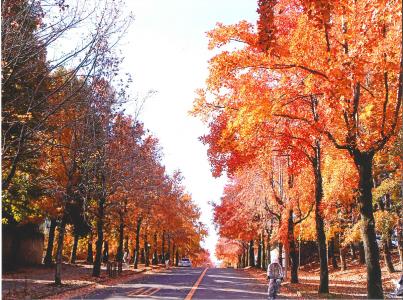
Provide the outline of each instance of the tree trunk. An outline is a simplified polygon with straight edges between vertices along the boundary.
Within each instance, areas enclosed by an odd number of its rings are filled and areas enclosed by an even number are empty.
[[[179,259],[179,251],[177,247],[176,252],[175,266],[178,267]]]
[[[139,258],[140,252],[140,234],[142,219],[140,216],[137,220],[136,229],[136,238],[135,243],[134,260],[134,269],[137,269],[138,267]]]
[[[155,230],[154,235],[153,255],[152,264],[154,265],[158,265],[158,254],[157,249],[158,245],[157,238],[157,233]]]
[[[357,259],[356,251],[354,243],[352,243],[351,242],[350,247],[352,258],[353,260]]]
[[[262,230],[261,234],[262,250],[262,263],[261,268],[264,270],[266,270],[266,255],[265,238],[264,231]]]
[[[374,153],[373,151],[367,152],[359,152],[357,149],[353,154],[354,161],[359,172],[359,202],[362,225],[362,232],[367,270],[367,288],[368,298],[373,299],[383,299],[383,292],[381,276],[381,271],[379,259],[379,251],[376,240],[375,226],[375,222],[373,214],[372,197],[372,189],[373,185],[372,174],[372,165]]]
[[[335,253],[335,237],[331,238],[329,242],[328,253],[328,258],[331,259],[333,268],[336,269],[338,268],[337,261]]]
[[[261,253],[262,249],[262,243],[261,236],[260,236],[258,241],[257,258],[256,266],[257,268],[261,268],[262,264],[262,257]]]
[[[248,253],[249,253],[248,251],[249,247],[248,249],[248,245],[249,244],[245,243],[244,248],[244,267],[245,269],[248,265],[249,259]]]
[[[66,223],[65,218],[65,216],[63,216],[61,222],[59,226],[59,232],[57,245],[56,260],[55,282],[56,285],[61,285],[61,278],[62,258],[63,245],[65,230]]]
[[[338,234],[337,237],[339,241],[339,252],[340,260],[341,270],[343,271],[347,270],[346,254],[348,250],[345,246],[344,248],[341,242],[340,234]]]
[[[359,242],[358,245],[359,259],[359,263],[361,264],[365,264],[366,260],[365,259],[365,253],[364,246],[363,242]]]
[[[294,234],[293,212],[292,208],[290,211],[289,209],[288,226],[288,233],[289,251],[289,255],[291,262],[291,283],[298,283],[298,257],[296,249]]]
[[[344,271],[347,269],[346,258],[346,251],[348,250],[343,247],[341,245],[339,248],[340,258],[341,270]]]
[[[142,248],[140,250],[140,262],[141,264],[145,264],[145,250],[146,249]]]
[[[165,231],[162,232],[161,245],[161,262],[164,263],[165,263]]]
[[[172,254],[170,252],[171,248],[170,250],[171,246],[171,241],[169,233],[168,234],[167,239],[168,237],[167,244],[167,251],[166,256],[169,261],[171,259],[170,255]]]
[[[97,235],[96,248],[95,259],[93,267],[93,271],[92,276],[97,277],[99,277],[101,272],[102,255],[103,235],[104,210],[105,199],[102,196],[101,198],[98,202],[98,213],[96,225],[97,227]]]
[[[397,246],[399,255],[400,263],[400,268],[403,272],[403,237],[402,222],[401,218],[399,218],[397,230]],[[403,190],[403,185],[402,188]],[[403,181],[402,182],[403,184]]]
[[[46,266],[51,266],[52,264],[52,256],[54,244],[55,232],[56,227],[57,223],[56,219],[51,219],[51,222],[49,230],[48,240],[46,254],[43,262],[45,265]]]
[[[267,245],[266,247],[267,255],[266,257],[267,263],[266,262],[267,268],[271,262],[271,239],[272,227],[273,227],[271,223],[269,230],[267,232]]]
[[[145,258],[144,262],[146,267],[149,267],[150,263],[149,256],[149,251],[148,238],[148,234],[147,229],[145,229],[144,240],[144,250]]]
[[[109,246],[108,241],[104,241],[104,245],[103,256],[102,260],[104,263],[108,263],[109,259]]]
[[[89,263],[93,263],[93,257],[92,240],[92,233],[90,233],[88,238],[87,251],[87,257],[86,261]]]
[[[74,239],[72,249],[70,260],[71,265],[72,264],[75,264],[76,260],[77,247],[78,245],[79,236],[76,232],[74,235]]]
[[[254,243],[253,238],[251,241],[250,239],[249,246],[249,266],[254,267],[255,267],[255,263],[254,248]]]
[[[124,245],[124,251],[129,251],[129,238],[126,234]]]
[[[326,245],[326,240],[324,228],[324,221],[322,215],[321,208],[321,204],[323,196],[323,187],[321,169],[321,150],[320,141],[316,139],[315,144],[315,156],[313,162],[314,173],[315,179],[315,214],[316,236],[317,241],[318,245],[318,252],[320,264],[320,280],[318,292],[321,293],[329,293],[329,282],[328,267]]]
[[[387,239],[382,239],[384,254],[385,263],[387,267],[388,272],[391,273],[395,272],[394,267],[392,261],[392,259],[389,244]]]
[[[123,261],[123,252],[124,234],[124,221],[123,214],[120,214],[119,234],[119,238],[118,245],[116,261],[121,262]]]
[[[283,262],[283,244],[280,242],[278,245],[278,256],[279,264],[283,267],[284,267]]]

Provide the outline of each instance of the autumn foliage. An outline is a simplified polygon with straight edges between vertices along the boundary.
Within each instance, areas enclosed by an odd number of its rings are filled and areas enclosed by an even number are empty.
[[[364,249],[367,269],[368,293],[369,298],[383,298],[379,249],[375,236],[382,234],[380,227],[398,238],[401,259],[402,238],[400,225],[393,216],[401,213],[401,186],[392,178],[401,173],[401,157],[391,149],[401,149],[401,131],[403,87],[402,4],[397,1],[263,1],[257,1],[259,18],[256,25],[243,21],[233,25],[217,24],[216,28],[208,33],[210,49],[218,52],[209,62],[210,69],[205,88],[198,90],[192,113],[208,123],[209,132],[200,139],[209,146],[208,153],[215,176],[227,171],[230,181],[221,201],[215,208],[215,218],[221,237],[233,240],[225,252],[225,245],[219,244],[217,250],[221,257],[234,262],[234,252],[238,254],[238,265],[255,265],[254,242],[258,244],[257,264],[264,268],[270,260],[270,250],[275,245],[287,254],[286,263],[291,265],[291,282],[298,282],[298,259],[296,244],[304,240],[316,242],[320,267],[320,293],[329,293],[327,251],[339,248],[342,267],[345,267],[345,246],[356,243]],[[387,241],[383,247],[386,263],[390,265],[390,248]],[[362,231],[354,230],[359,221]],[[393,170],[385,168],[390,164],[394,165]],[[393,193],[394,188],[400,191],[399,195]]]
[[[175,265],[182,256],[194,259],[194,265],[209,264],[209,253],[200,245],[207,233],[206,227],[200,220],[200,210],[184,186],[180,170],[168,174],[162,162],[162,151],[158,138],[152,135],[138,118],[139,111],[133,116],[124,113],[126,106],[142,107],[144,99],[133,98],[128,92],[131,81],[130,76],[121,74],[120,65],[122,59],[115,54],[114,48],[130,24],[131,17],[123,12],[124,3],[117,1],[97,2],[97,7],[80,3],[73,7],[61,1],[2,1],[2,199],[2,226],[16,230],[29,224],[36,231],[46,231],[46,253],[43,264],[56,266],[55,283],[62,284],[61,264],[69,259],[72,264],[79,258],[93,264],[93,276],[100,276],[101,264],[110,261],[125,262],[137,268],[139,263],[149,265],[165,264],[166,259]],[[77,28],[83,30],[79,46],[70,51],[56,51],[50,59],[46,52],[58,49]],[[17,267],[18,240],[12,243],[11,256],[6,263],[8,268]]]

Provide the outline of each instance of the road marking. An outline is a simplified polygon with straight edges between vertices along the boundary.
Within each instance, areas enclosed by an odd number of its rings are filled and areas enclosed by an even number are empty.
[[[141,297],[146,296],[150,296],[154,294],[160,290],[160,288],[154,288],[150,287],[152,288],[143,288],[137,289],[134,291],[128,294],[128,296],[137,296]]]
[[[208,269],[209,268],[205,268],[205,269],[200,276],[191,289],[184,300],[191,300],[194,294],[203,278]]]
[[[153,288],[155,289],[151,289],[150,292],[149,290],[146,296],[151,296],[156,293],[161,289],[159,288]]]
[[[138,295],[142,293],[147,289],[144,288],[139,288],[141,289],[137,289],[132,292],[127,295],[129,296],[133,296]]]

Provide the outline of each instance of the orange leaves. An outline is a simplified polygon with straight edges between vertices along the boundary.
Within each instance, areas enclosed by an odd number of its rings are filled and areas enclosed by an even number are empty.
[[[209,50],[213,50],[215,48],[219,48],[227,44],[232,41],[253,45],[257,42],[256,36],[254,33],[254,26],[246,21],[242,21],[235,25],[224,25],[221,23],[217,23],[215,29],[206,33],[209,38],[209,42],[208,46]]]

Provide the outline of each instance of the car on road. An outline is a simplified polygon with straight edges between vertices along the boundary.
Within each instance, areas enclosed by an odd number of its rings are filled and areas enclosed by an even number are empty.
[[[189,258],[183,258],[179,261],[178,266],[181,267],[191,267],[191,262]]]

